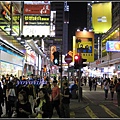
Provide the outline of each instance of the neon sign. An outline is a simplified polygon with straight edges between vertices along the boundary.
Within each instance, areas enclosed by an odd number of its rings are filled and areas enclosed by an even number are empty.
[[[106,51],[109,52],[120,52],[120,41],[107,41],[106,44]]]

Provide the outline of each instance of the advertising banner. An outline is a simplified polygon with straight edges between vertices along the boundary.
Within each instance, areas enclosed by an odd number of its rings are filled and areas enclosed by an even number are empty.
[[[24,25],[42,25],[49,26],[50,24],[50,16],[46,16],[34,15],[25,15],[24,18]]]
[[[50,51],[50,59],[52,63],[54,58],[53,53],[56,52],[56,46],[51,46]]]
[[[120,52],[120,41],[107,41],[106,44],[106,51],[109,52]]]
[[[72,49],[75,49],[76,53],[81,53],[83,59],[87,59],[86,63],[87,62],[94,62],[94,33],[93,32],[89,32],[85,31],[86,32],[82,31],[77,31],[75,35],[76,39],[75,40],[75,48]]]
[[[100,3],[92,4],[92,25],[95,33],[104,33],[108,31],[111,27],[112,23],[112,13],[111,8],[112,10],[112,6],[111,2],[106,2],[108,3]]]
[[[23,35],[25,36],[30,35],[28,36],[36,35],[34,36],[41,35],[39,36],[46,35],[44,36],[50,35],[50,26],[37,26],[29,25],[31,26],[25,25],[23,27]]]
[[[28,15],[32,14],[36,15],[34,14],[46,15],[50,15],[50,5],[48,4],[24,4],[24,14],[30,14]]]

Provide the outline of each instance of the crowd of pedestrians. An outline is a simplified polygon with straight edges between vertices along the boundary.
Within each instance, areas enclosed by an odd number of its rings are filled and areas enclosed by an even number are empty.
[[[5,106],[6,114],[5,116],[8,118],[14,117],[17,118],[52,118],[54,107],[57,112],[59,118],[69,118],[70,116],[70,107],[69,107],[71,95],[69,91],[68,84],[67,82],[63,82],[63,88],[61,92],[60,89],[58,86],[58,81],[54,76],[54,79],[52,83],[51,84],[49,78],[43,80],[45,81],[43,85],[42,86],[38,84],[24,84],[26,85],[21,84],[17,85],[17,81],[21,80],[19,79],[16,76],[8,75],[5,76],[2,76],[1,83],[3,86],[2,88],[0,84],[0,114],[2,115],[3,113],[2,106]],[[34,81],[36,80],[36,78],[32,76],[33,79],[30,79]],[[12,80],[11,78],[12,76]]]

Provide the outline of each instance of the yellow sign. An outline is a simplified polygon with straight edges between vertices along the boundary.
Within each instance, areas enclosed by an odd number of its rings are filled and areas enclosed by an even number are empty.
[[[49,21],[50,20],[49,16],[43,16],[45,17],[39,16],[24,16],[24,20],[27,21]]]
[[[92,26],[94,30],[95,33],[104,33],[108,31],[111,27],[112,23],[112,13],[111,8],[112,10],[112,6],[111,2],[106,2],[108,3],[97,3],[92,5]]]
[[[87,62],[94,62],[94,33],[93,32],[89,32],[85,31],[86,32],[82,31],[77,31],[75,37],[73,37],[73,55],[78,54],[76,53],[81,53],[83,59],[87,59],[86,63]]]

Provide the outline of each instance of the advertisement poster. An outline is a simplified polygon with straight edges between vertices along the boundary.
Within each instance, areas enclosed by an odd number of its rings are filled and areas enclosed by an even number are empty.
[[[95,33],[104,33],[108,31],[111,27],[112,23],[112,3],[110,2],[106,2],[108,3],[100,3],[92,4],[92,25]]]
[[[77,31],[75,35],[75,48],[74,46],[73,50],[74,48],[76,53],[80,53],[81,54],[83,59],[87,59],[87,62],[94,62],[94,33],[93,32],[89,32],[85,31],[86,32],[82,31]]]

